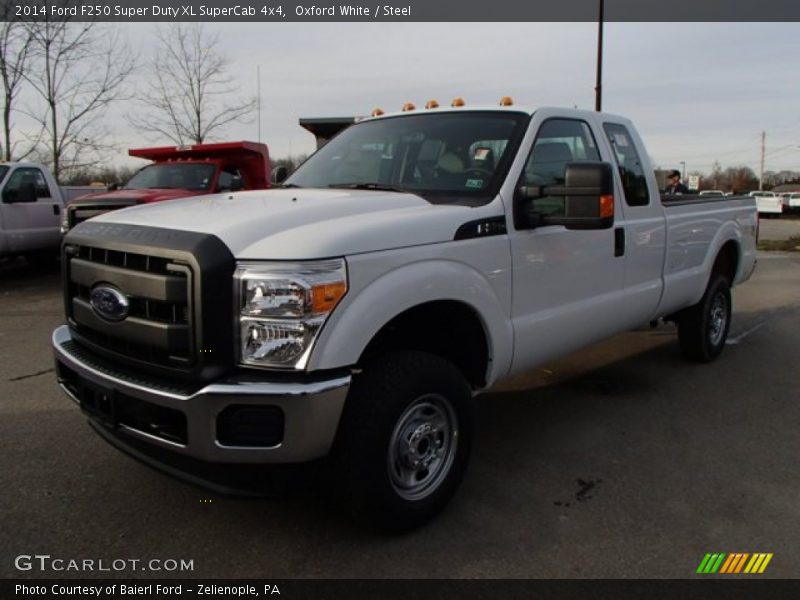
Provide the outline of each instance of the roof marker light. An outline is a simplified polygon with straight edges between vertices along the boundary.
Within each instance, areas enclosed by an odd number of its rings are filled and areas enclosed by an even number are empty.
[[[431,99],[426,103],[425,108],[428,109],[434,109],[439,107],[439,103],[435,99]]]
[[[416,109],[415,105],[411,102],[407,102],[403,105],[402,110],[403,112],[412,111]]]
[[[460,107],[465,106],[465,102],[463,98],[461,97],[457,97],[451,102],[451,107]]]
[[[381,108],[377,107],[371,112],[371,117],[376,117],[380,116],[384,114],[384,112]]]
[[[502,106],[512,106],[513,104],[513,99],[509,96],[502,96],[500,100],[499,105]]]

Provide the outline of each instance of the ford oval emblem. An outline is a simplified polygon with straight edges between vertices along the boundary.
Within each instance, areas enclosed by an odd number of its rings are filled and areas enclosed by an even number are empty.
[[[130,305],[129,299],[120,291],[114,287],[107,285],[98,285],[92,289],[90,296],[90,303],[96,314],[109,321],[120,321],[128,316]]]

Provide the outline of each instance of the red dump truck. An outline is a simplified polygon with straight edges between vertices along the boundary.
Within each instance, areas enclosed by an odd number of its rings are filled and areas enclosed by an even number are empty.
[[[154,161],[141,169],[121,188],[81,197],[73,200],[63,212],[61,231],[65,233],[79,223],[95,216],[117,209],[140,204],[151,203],[204,194],[228,191],[266,189],[270,186],[271,164],[267,145],[260,143],[243,141],[233,142],[135,149],[129,150],[129,155]]]

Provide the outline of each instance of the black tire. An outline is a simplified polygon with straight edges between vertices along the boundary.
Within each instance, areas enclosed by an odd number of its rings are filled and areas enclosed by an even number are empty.
[[[437,356],[420,352],[402,352],[382,357],[366,366],[363,373],[354,378],[347,400],[329,465],[324,481],[346,510],[359,522],[369,527],[389,532],[402,532],[422,525],[444,508],[459,486],[467,465],[471,447],[472,429],[472,400],[470,388],[460,371],[449,362]]]
[[[716,359],[721,353],[724,348],[730,328],[732,312],[732,305],[729,279],[720,274],[714,273],[704,294],[699,303],[683,311],[678,320],[678,334],[681,351],[685,358],[696,362],[707,363]]]

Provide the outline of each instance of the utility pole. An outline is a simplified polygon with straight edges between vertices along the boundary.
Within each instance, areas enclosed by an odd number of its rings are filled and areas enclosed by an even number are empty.
[[[595,111],[600,112],[602,109],[602,70],[603,48],[603,31],[604,9],[604,0],[599,0],[598,38],[597,57],[597,64],[596,85],[595,90],[596,94],[595,103]]]
[[[759,191],[763,190],[763,183],[765,163],[765,139],[766,135],[765,131],[762,131],[761,138],[761,157],[760,166],[759,187]]]
[[[260,63],[257,67],[257,98],[258,120],[258,136],[257,140],[260,144],[261,140],[261,90],[260,67]]]

